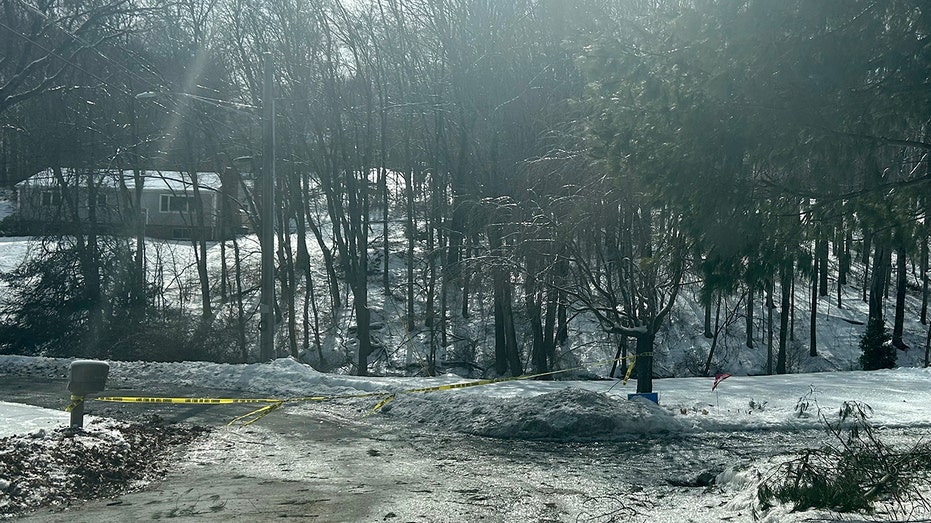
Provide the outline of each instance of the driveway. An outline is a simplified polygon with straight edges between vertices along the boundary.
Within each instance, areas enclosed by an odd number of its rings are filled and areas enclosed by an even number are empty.
[[[161,520],[186,521],[442,522],[475,521],[507,522],[522,521],[720,521],[722,516],[735,521],[751,521],[742,493],[710,484],[711,478],[730,467],[743,467],[821,440],[821,433],[736,433],[639,439],[627,442],[566,443],[492,439],[447,432],[442,427],[425,426],[384,415],[363,416],[372,407],[371,402],[306,404],[282,408],[248,427],[226,427],[228,420],[247,411],[249,406],[148,405],[88,403],[88,413],[127,420],[156,414],[166,420],[212,426],[214,430],[203,440],[178,450],[175,465],[164,479],[112,499],[81,502],[66,508],[47,508],[18,519],[25,522],[116,522]],[[5,400],[61,409],[67,398],[65,381],[10,378],[0,382],[0,392]],[[171,394],[187,396],[229,396],[232,392],[189,387]],[[109,390],[110,395],[133,395],[139,391]]]

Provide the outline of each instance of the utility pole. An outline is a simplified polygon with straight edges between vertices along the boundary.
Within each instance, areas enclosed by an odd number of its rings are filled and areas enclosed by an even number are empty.
[[[274,341],[275,322],[274,307],[275,300],[274,267],[275,178],[275,120],[273,63],[271,53],[265,52],[264,57],[264,80],[263,99],[264,119],[263,146],[264,144],[261,203],[261,287],[260,310],[260,361],[271,361],[277,356]]]

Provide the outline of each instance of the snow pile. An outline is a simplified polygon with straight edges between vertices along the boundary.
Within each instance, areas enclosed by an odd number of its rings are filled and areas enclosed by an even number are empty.
[[[219,389],[248,391],[276,395],[289,395],[313,389],[321,384],[322,375],[309,366],[301,364],[290,358],[282,358],[267,364],[222,364],[202,362],[139,362],[111,361],[110,378],[124,386],[135,388],[142,388],[160,384],[171,384],[175,386],[198,386]]]
[[[204,433],[204,429],[164,425],[156,418],[145,424],[93,420],[87,430],[59,429],[50,432],[43,429],[26,436],[13,436],[0,438],[0,520],[44,506],[69,504],[77,500],[97,498],[124,491],[128,488],[140,488],[166,471],[168,451],[174,446],[189,443]]]
[[[567,388],[531,397],[499,398],[436,393],[431,395],[401,395],[382,409],[388,415],[414,422],[436,425],[452,431],[499,438],[566,441],[621,440],[646,434],[657,435],[684,431],[684,425],[667,411],[651,402],[643,400],[628,401],[600,393],[578,388]]]
[[[13,355],[0,355],[0,375],[4,375],[26,377],[37,377],[55,379],[67,379],[69,374],[69,369],[70,365],[73,360],[69,359],[25,356]]]
[[[282,398],[315,394],[336,394],[361,390],[383,390],[383,386],[342,376],[321,374],[308,365],[300,363],[290,358],[281,358],[269,363],[243,364],[222,364],[207,362],[156,362],[134,361],[108,361],[110,367],[107,385],[108,389],[126,388],[161,393],[183,387],[201,387],[222,390],[276,396]],[[57,379],[68,379],[72,359],[0,355],[0,375]]]

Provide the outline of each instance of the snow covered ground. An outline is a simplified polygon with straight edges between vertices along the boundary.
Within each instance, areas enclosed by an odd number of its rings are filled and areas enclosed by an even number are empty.
[[[927,407],[931,398],[931,368],[903,368],[870,372],[821,373],[774,376],[733,376],[723,380],[713,392],[714,378],[672,378],[655,380],[653,389],[659,393],[659,407],[645,401],[628,402],[625,398],[637,388],[633,379],[626,386],[615,380],[559,381],[518,380],[446,391],[407,394],[404,390],[469,382],[455,375],[433,378],[360,377],[324,374],[286,357],[269,364],[232,365],[201,362],[160,363],[111,361],[109,386],[142,390],[155,385],[160,389],[189,385],[241,391],[244,396],[282,398],[349,395],[381,391],[399,393],[384,409],[384,414],[442,426],[455,431],[506,438],[535,439],[606,439],[656,433],[750,430],[791,430],[818,427],[818,408],[832,417],[845,401],[860,401],[873,407],[875,424],[888,427],[931,427]],[[28,376],[33,375],[67,377],[70,360],[0,355],[0,375]],[[3,430],[7,433],[34,430],[29,424],[16,429],[17,420],[28,420],[31,416],[15,415],[11,407]],[[43,410],[36,419],[48,420],[52,414]],[[302,402],[293,402],[288,408],[301,408]],[[371,398],[372,407],[380,398]]]
[[[41,430],[48,430],[67,425],[69,421],[67,415],[60,411],[25,405],[0,401],[0,437],[12,436],[17,434],[25,435],[37,432]]]
[[[730,433],[758,433],[760,441],[776,441],[766,435],[820,430],[819,410],[832,422],[843,402],[856,400],[873,408],[872,422],[883,431],[907,429],[910,441],[931,434],[931,417],[926,413],[931,395],[931,369],[905,368],[885,371],[801,374],[777,376],[733,376],[721,381],[713,392],[714,378],[673,378],[654,381],[660,398],[659,406],[643,400],[628,401],[626,395],[636,389],[633,380],[625,386],[615,380],[565,381],[518,380],[454,390],[407,394],[406,390],[469,381],[453,375],[435,378],[368,378],[322,374],[292,359],[280,359],[268,364],[232,365],[197,362],[172,363],[112,362],[108,389],[167,390],[204,386],[240,392],[239,397],[289,398],[316,395],[335,396],[384,391],[397,393],[395,399],[372,416],[431,428],[439,433],[474,435],[511,440],[543,440],[561,444],[568,442],[632,442],[658,438],[682,442],[686,446],[696,438],[727,438]],[[68,413],[0,402],[0,437],[11,434],[25,435],[68,423]],[[753,503],[754,471],[730,470],[718,474],[717,481],[725,493],[714,494],[724,504],[710,513],[722,519],[732,518]],[[0,355],[0,376],[47,378],[66,378],[70,360]],[[282,416],[328,409],[327,404],[295,401],[268,416]],[[380,397],[354,399],[356,422],[365,423],[365,417]],[[803,521],[813,514],[797,515],[784,510],[770,511],[767,521]],[[761,453],[762,457],[779,453],[777,448]],[[763,457],[760,468],[775,466]],[[171,406],[151,406],[156,413]],[[593,368],[594,373],[603,373],[605,369]],[[673,515],[665,521],[677,521]]]

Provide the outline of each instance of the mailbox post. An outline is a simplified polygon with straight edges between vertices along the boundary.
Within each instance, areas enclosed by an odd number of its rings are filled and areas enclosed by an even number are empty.
[[[105,389],[106,380],[108,376],[109,364],[105,362],[92,360],[76,360],[70,364],[70,380],[68,388],[72,395],[71,428],[83,428],[84,402],[84,395],[101,392]]]

